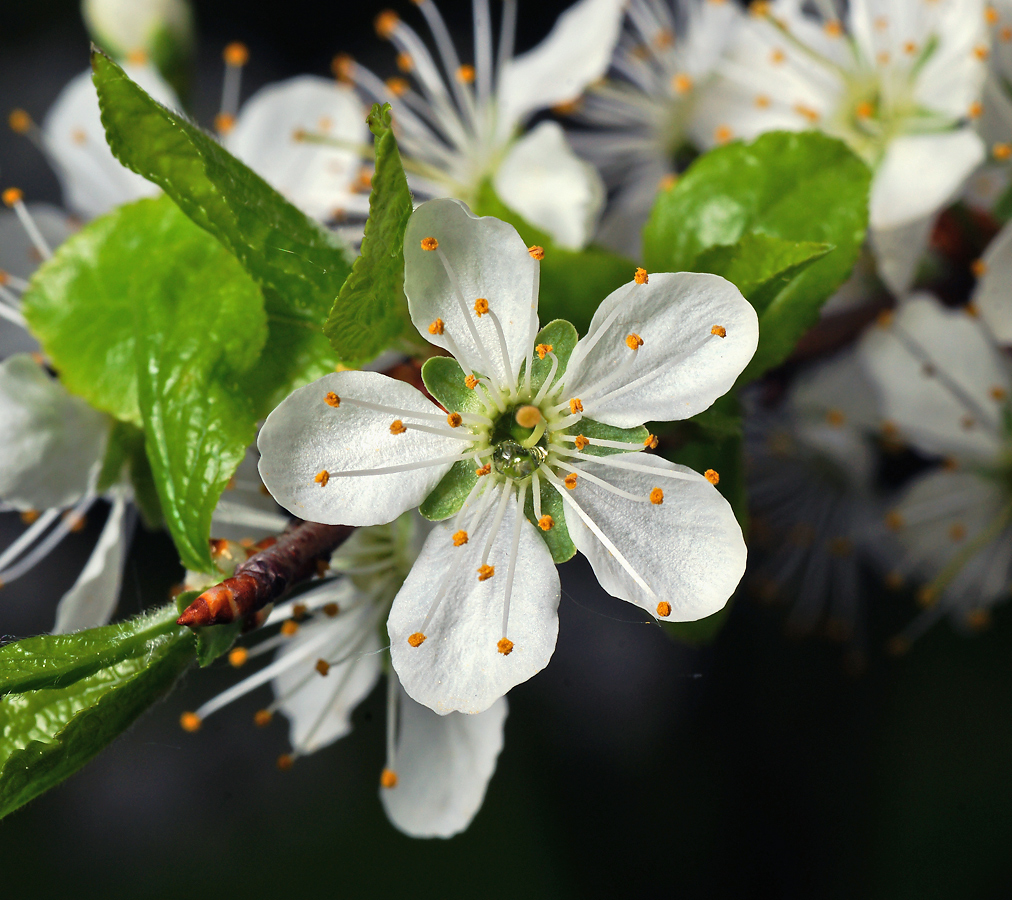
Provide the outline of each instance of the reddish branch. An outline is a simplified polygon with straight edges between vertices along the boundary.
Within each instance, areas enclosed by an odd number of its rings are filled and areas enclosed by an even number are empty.
[[[266,605],[275,601],[293,585],[316,574],[318,561],[327,558],[355,529],[351,526],[319,524],[304,522],[278,538],[276,542],[254,555],[237,567],[233,576],[204,592],[191,603],[177,620],[178,624],[186,626],[204,626],[230,623],[242,618],[251,618]]]

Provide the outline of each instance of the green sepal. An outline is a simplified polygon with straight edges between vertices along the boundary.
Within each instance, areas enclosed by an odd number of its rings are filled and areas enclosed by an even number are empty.
[[[588,438],[625,442],[645,446],[645,442],[650,433],[646,428],[642,426],[626,429],[608,425],[589,418],[585,417],[565,430],[567,434],[582,435]],[[594,456],[607,456],[631,451],[621,449],[598,446],[589,443],[581,452]]]
[[[514,226],[527,245],[539,245],[546,251],[540,267],[539,311],[550,319],[563,319],[573,323],[579,332],[586,333],[595,310],[609,293],[631,281],[637,264],[632,260],[597,246],[589,246],[577,251],[557,246],[549,234],[532,225],[498,198],[490,182],[484,182],[473,207],[478,215],[496,217]]]
[[[419,514],[432,521],[442,521],[456,514],[460,509],[477,481],[476,469],[477,465],[473,459],[469,458],[455,462],[419,507]]]
[[[465,374],[454,358],[445,356],[435,356],[427,360],[421,367],[421,376],[427,391],[449,412],[485,414],[486,409],[484,401],[484,389],[480,387],[473,389],[466,387]]]
[[[537,532],[546,543],[556,564],[564,563],[574,556],[577,550],[569,534],[566,522],[564,501],[554,486],[543,478],[540,478],[542,515],[550,515],[554,522],[553,527],[546,532],[539,527],[533,504],[533,491],[528,491],[525,501],[525,515],[534,526]]]
[[[45,689],[53,689],[70,684],[138,653],[147,642],[176,630],[175,621],[177,617],[174,606],[170,605],[122,622],[69,634],[40,635],[0,646],[0,695]]]
[[[323,324],[351,268],[349,252],[339,239],[286,200],[263,179],[227,152],[219,143],[183,117],[161,106],[136,85],[114,61],[93,49],[92,64],[103,124],[112,153],[126,166],[161,187],[195,223],[218,239],[234,256],[263,291],[271,350],[248,377],[259,385],[249,391],[258,396],[256,415],[263,417],[295,388],[333,371],[338,359],[323,331]]]
[[[186,629],[176,626],[173,630],[153,638],[136,647],[136,652],[60,687],[35,690],[7,695],[0,704],[0,819],[73,774],[127,728],[171,687],[194,660],[194,642]]]
[[[408,219],[412,212],[412,200],[391,124],[391,106],[375,104],[366,121],[375,137],[375,171],[372,179],[369,204],[370,210],[359,255],[339,292],[324,326],[324,332],[346,366],[359,366],[374,359],[402,334],[417,335],[409,319],[403,287],[404,273],[403,238]]]
[[[576,329],[570,322],[562,319],[556,319],[546,325],[540,330],[535,339],[535,347],[542,344],[550,345],[558,361],[558,369],[554,377],[555,382],[564,374],[571,355],[579,339]],[[548,354],[543,360],[534,352],[531,370],[531,387],[533,394],[537,394],[551,371],[552,361]],[[518,382],[523,385],[526,370],[526,358],[521,366]]]

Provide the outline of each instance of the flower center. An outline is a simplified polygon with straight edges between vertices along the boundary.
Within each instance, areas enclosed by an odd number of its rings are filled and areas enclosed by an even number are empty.
[[[521,404],[507,409],[494,423],[490,431],[490,443],[493,448],[492,461],[493,468],[499,475],[516,480],[528,479],[548,457],[546,419],[539,408],[529,404]]]

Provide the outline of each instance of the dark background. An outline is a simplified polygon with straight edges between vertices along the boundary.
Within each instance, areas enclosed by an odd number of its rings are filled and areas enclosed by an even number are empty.
[[[227,665],[189,674],[180,689],[78,775],[0,824],[0,894],[4,897],[517,897],[782,897],[995,898],[1012,896],[1012,613],[1002,609],[990,631],[970,639],[938,625],[900,660],[885,655],[885,640],[916,612],[908,601],[870,589],[871,647],[863,674],[847,674],[841,649],[821,640],[791,641],[784,636],[782,613],[740,596],[717,643],[703,650],[676,645],[632,608],[603,594],[582,560],[564,566],[560,642],[549,669],[511,692],[505,747],[483,808],[467,834],[449,841],[410,841],[387,824],[376,795],[383,758],[383,697],[380,689],[356,712],[354,734],[281,774],[273,761],[287,747],[282,719],[260,732],[251,722],[265,695],[254,695],[210,719],[196,736],[180,732],[177,716],[235,681]],[[219,104],[222,46],[240,38],[252,49],[242,96],[268,81],[303,72],[326,75],[332,54],[348,49],[382,75],[393,74],[392,55],[370,27],[378,5],[303,0],[261,4],[225,0],[196,3],[201,38],[193,110],[208,125]],[[63,84],[87,66],[87,43],[74,0],[4,0],[0,26],[0,113],[20,105],[39,121]],[[32,575],[0,592],[0,633],[26,635],[50,628],[57,598],[69,587],[101,525],[102,511]],[[140,532],[132,550],[119,614],[160,600],[179,576],[167,538]],[[59,187],[40,154],[5,129],[0,135],[0,182],[22,187],[29,199],[59,202]],[[521,2],[520,49],[542,37],[564,4]],[[469,3],[439,3],[466,36],[470,30]],[[421,29],[420,15],[405,2],[395,8]],[[17,526],[0,519],[2,546]]]

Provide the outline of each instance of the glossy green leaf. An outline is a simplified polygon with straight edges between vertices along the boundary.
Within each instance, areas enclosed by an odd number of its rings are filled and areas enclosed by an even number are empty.
[[[494,216],[512,224],[527,244],[540,246],[546,251],[540,267],[539,313],[542,319],[562,319],[571,322],[580,333],[586,333],[594,312],[607,295],[632,279],[636,266],[633,261],[600,247],[590,246],[578,251],[558,247],[547,233],[531,225],[498,198],[490,184],[486,183],[481,189],[474,213]]]
[[[255,373],[263,385],[270,388],[258,404],[257,415],[263,415],[295,388],[331,371],[338,360],[323,331],[324,322],[350,270],[349,253],[331,233],[297,209],[213,139],[184,118],[161,106],[129,79],[117,64],[96,50],[91,57],[107,139],[115,155],[126,166],[159,185],[193,221],[222,241],[261,288],[265,302],[273,353],[267,354]]]
[[[407,305],[403,290],[404,267],[403,244],[404,232],[412,210],[412,200],[391,125],[390,105],[375,104],[367,120],[375,139],[375,171],[371,182],[370,213],[365,228],[361,251],[331,310],[324,328],[325,333],[345,364],[355,366],[369,362],[386,349],[401,334],[416,334],[407,315]]]
[[[4,694],[65,686],[141,651],[148,642],[175,630],[176,609],[170,605],[123,622],[70,634],[42,635],[6,644],[0,647],[0,695]]]
[[[761,299],[764,305],[759,350],[740,381],[750,380],[784,360],[806,328],[816,321],[823,302],[848,278],[866,234],[871,173],[867,166],[841,142],[817,132],[771,132],[748,144],[736,142],[713,150],[697,159],[675,186],[659,195],[644,231],[644,257],[649,271],[700,270],[695,261],[711,248],[735,245],[750,233],[789,242],[828,244],[836,249],[797,273],[775,296]]]
[[[173,630],[142,642],[133,653],[62,686],[9,694],[0,699],[0,818],[6,815],[74,773],[127,728],[159,698],[167,692],[194,659],[194,642],[187,629],[174,626]]]

